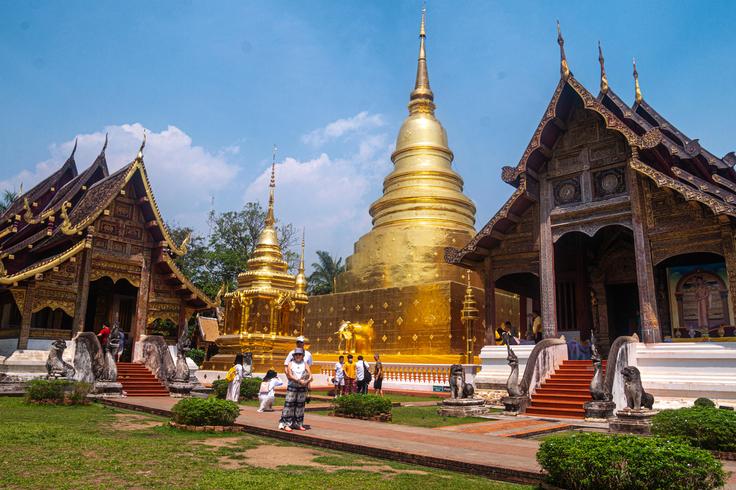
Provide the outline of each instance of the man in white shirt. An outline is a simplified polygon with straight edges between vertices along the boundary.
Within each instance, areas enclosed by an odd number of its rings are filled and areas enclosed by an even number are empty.
[[[312,356],[310,352],[304,347],[305,339],[302,335],[296,338],[296,348],[304,349],[304,360],[308,366],[312,367]],[[285,374],[288,367],[289,363],[293,360],[294,348],[288,354],[284,362],[284,370]]]
[[[335,388],[335,397],[342,396],[345,383],[345,373],[343,368],[344,360],[344,356],[340,355],[338,361],[334,367],[335,371],[335,375],[333,381]]]
[[[367,394],[369,382],[366,381],[366,373],[370,368],[369,364],[365,362],[362,355],[359,354],[356,367],[357,393],[362,394]]]

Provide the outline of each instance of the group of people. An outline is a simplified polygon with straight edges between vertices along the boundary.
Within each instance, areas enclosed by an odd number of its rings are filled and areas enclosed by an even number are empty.
[[[540,315],[536,311],[528,315],[528,324],[526,330],[526,339],[522,339],[520,333],[516,331],[511,322],[507,320],[499,325],[494,332],[494,338],[496,345],[513,345],[537,343],[542,340],[543,336],[542,320]]]
[[[112,331],[105,322],[97,335],[98,339],[99,337],[100,344],[103,349],[104,350],[108,343]],[[117,352],[115,353],[116,361],[120,363],[120,361],[125,349],[125,342],[126,338],[125,333],[122,329],[118,329],[118,333],[119,339]]]
[[[384,372],[382,363],[378,354],[374,354],[375,363],[373,372],[371,374],[371,368],[362,355],[357,355],[357,362],[354,362],[354,355],[348,354],[346,363],[345,356],[340,355],[337,362],[334,367],[335,375],[332,381],[335,387],[335,397],[354,393],[363,394],[367,394],[372,380],[375,395],[383,396],[382,384],[384,376]]]

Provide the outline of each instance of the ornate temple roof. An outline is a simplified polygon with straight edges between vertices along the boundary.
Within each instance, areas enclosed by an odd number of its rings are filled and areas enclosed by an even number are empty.
[[[0,285],[11,285],[43,273],[69,259],[90,246],[96,219],[106,211],[117,196],[124,192],[128,184],[133,185],[142,212],[147,223],[146,229],[158,243],[158,248],[161,252],[156,266],[171,277],[171,282],[177,286],[182,286],[191,291],[190,306],[198,308],[215,306],[212,301],[189,281],[173,262],[172,254],[180,256],[186,253],[186,241],[180,245],[174,242],[157,206],[145,168],[142,152],[145,140],[134,161],[110,175],[104,155],[108,139],[93,164],[79,175],[74,162],[74,151],[62,168],[16,200],[4,215],[3,226],[0,230]],[[32,206],[28,202],[37,202],[43,198],[43,205]],[[70,173],[74,177],[66,178]]]
[[[715,214],[736,217],[736,173],[733,168],[736,158],[732,151],[720,159],[700,146],[698,140],[686,136],[650,106],[643,97],[636,69],[634,65],[635,103],[629,108],[609,86],[606,74],[602,48],[599,52],[601,79],[599,96],[595,97],[575,78],[569,68],[564,50],[564,40],[558,26],[558,42],[560,46],[560,65],[561,77],[541,120],[518,164],[514,167],[502,167],[502,180],[516,188],[509,199],[478,233],[462,248],[447,247],[444,257],[449,263],[466,266],[476,265],[488,255],[488,250],[496,245],[519,221],[522,214],[537,201],[536,175],[551,157],[556,140],[565,132],[565,119],[577,105],[598,114],[607,128],[620,133],[637,152],[628,163],[632,169],[649,178],[659,187],[667,187],[680,194],[687,200],[700,202]]]

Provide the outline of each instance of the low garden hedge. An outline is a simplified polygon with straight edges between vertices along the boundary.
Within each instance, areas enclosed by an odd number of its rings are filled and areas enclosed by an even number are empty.
[[[89,383],[57,379],[51,380],[33,380],[28,383],[25,396],[26,403],[36,403],[66,405],[87,404],[87,396],[92,388]]]
[[[698,398],[694,401],[694,406],[704,408],[715,408],[716,406],[715,402],[708,398],[702,397]]]
[[[206,354],[204,350],[199,348],[193,348],[188,350],[186,354],[197,366],[201,366],[205,359]]]
[[[240,398],[245,400],[256,399],[258,396],[262,379],[258,377],[251,378],[245,378],[241,381],[240,392]],[[228,384],[229,384],[225,379],[213,381],[212,386],[213,392],[216,397],[220,399],[225,399],[227,394]]]
[[[177,403],[172,409],[172,420],[179,424],[194,426],[232,426],[240,412],[239,406],[235,403],[230,401],[213,398],[184,398]]]
[[[392,404],[390,399],[374,395],[360,394],[351,394],[338,397],[333,400],[334,412],[338,415],[345,415],[359,417],[374,417],[383,414],[391,414]]]
[[[666,436],[677,436],[685,438],[693,446],[710,450],[730,452],[736,452],[736,412],[727,410],[698,406],[671,410],[664,410],[653,417],[652,424],[652,434]]]
[[[610,490],[659,489],[704,490],[718,488],[724,485],[725,475],[720,462],[710,452],[693,447],[682,440],[630,435],[611,435],[595,433],[582,433],[569,436],[553,436],[543,441],[537,453],[537,460],[549,475],[549,481],[552,485],[571,490]]]

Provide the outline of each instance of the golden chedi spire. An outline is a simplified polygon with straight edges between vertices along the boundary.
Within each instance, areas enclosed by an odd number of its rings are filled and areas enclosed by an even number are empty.
[[[570,77],[571,73],[567,61],[564,46],[564,39],[561,33],[561,29],[559,19],[557,22],[557,40],[560,50],[560,68],[561,78],[566,81]]]
[[[607,77],[605,70],[604,59],[600,41],[598,43],[599,58],[598,58],[600,66],[600,91],[604,94],[608,92],[609,88]]]
[[[643,99],[639,83],[638,72],[636,66],[636,61],[633,57],[633,74],[635,85],[635,100],[636,104],[641,104]]]
[[[474,236],[475,207],[471,200],[463,194],[463,180],[452,167],[453,153],[448,147],[446,131],[434,114],[435,109],[434,96],[429,83],[426,50],[426,9],[423,8],[419,36],[419,52],[415,83],[408,106],[409,114],[400,128],[392,156],[393,170],[384,180],[382,197],[373,203],[369,209],[374,229],[355,243],[355,253],[347,259],[345,272],[338,279],[338,291],[343,292],[447,280],[459,280],[463,271],[443,262],[445,246],[461,246]]]
[[[303,228],[301,246],[301,250],[300,261],[297,275],[295,281],[296,286],[295,289],[297,293],[306,294],[307,284],[307,279],[305,275],[304,256],[305,244],[305,240],[304,236],[305,232]]]
[[[276,147],[274,146],[273,158],[269,188],[269,200],[263,229],[260,234],[251,257],[247,262],[247,270],[238,275],[238,289],[257,290],[264,292],[281,289],[293,290],[295,286],[295,277],[288,273],[288,263],[284,260],[282,250],[279,242],[275,225],[274,203],[275,185],[275,159]]]

